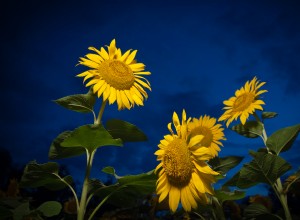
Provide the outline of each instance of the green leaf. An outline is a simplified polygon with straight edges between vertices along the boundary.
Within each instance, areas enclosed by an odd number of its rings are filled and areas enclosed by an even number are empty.
[[[269,149],[273,151],[278,155],[281,151],[282,152],[289,150],[293,143],[297,137],[299,133],[300,129],[300,124],[298,124],[293,126],[292,126],[281,129],[273,133],[267,140],[266,144]]]
[[[50,217],[55,216],[59,214],[62,208],[62,206],[59,202],[55,201],[48,201],[40,205],[37,209],[38,210],[42,212],[43,216],[48,217]]]
[[[245,193],[244,191],[240,191],[236,190],[232,192],[228,191],[220,190],[215,190],[215,197],[217,197],[219,202],[222,203],[225,201],[232,200],[237,200],[241,199],[245,197]]]
[[[116,119],[112,119],[112,120],[107,121],[106,126],[108,131],[112,136],[114,138],[118,138],[122,139],[123,142],[131,142],[146,141],[147,139],[146,135],[137,127],[136,126],[125,121],[120,120]]]
[[[70,131],[64,131],[64,132],[58,135],[53,141],[50,147],[48,156],[50,160],[53,160],[67,158],[84,154],[86,152],[84,148],[80,147],[71,147],[65,148],[67,147],[62,147],[61,144],[66,138],[70,137],[70,136],[72,132]]]
[[[118,178],[118,182],[116,184],[99,188],[94,194],[102,199],[103,199],[110,195],[108,202],[116,206],[123,207],[131,207],[135,206],[138,200],[143,196],[154,193],[155,191],[157,178],[153,171],[136,175],[129,175]]]
[[[217,172],[221,172],[222,174],[226,174],[228,171],[236,166],[242,161],[244,157],[236,156],[228,156],[226,157],[221,158],[219,157],[214,157],[213,159],[209,160],[208,164],[212,167],[212,169],[216,171]]]
[[[250,153],[253,159],[250,163],[245,164],[240,171],[236,174],[228,181],[223,185],[228,186],[236,186],[243,189],[248,188],[255,185],[259,183],[263,183],[272,184],[281,176],[289,170],[291,169],[291,166],[282,158],[278,156],[262,152],[255,152],[251,151]]]
[[[258,203],[254,203],[252,204],[251,204],[245,208],[244,213],[245,219],[266,220],[280,220],[282,219],[278,216],[270,213],[268,209],[263,205]]]
[[[53,101],[56,103],[70,110],[78,112],[85,113],[93,112],[93,108],[96,101],[96,96],[91,90],[86,94],[78,94],[67,96]]]
[[[24,203],[19,206],[13,210],[13,219],[16,220],[23,220],[23,217],[30,214],[31,210],[30,212],[29,203],[27,202],[25,203]]]
[[[53,162],[49,162],[44,164],[38,164],[35,161],[29,162],[25,168],[22,178],[21,177],[20,187],[24,187],[22,188],[29,187],[34,188],[43,186],[51,190],[59,190],[64,188],[67,186],[62,182],[65,181],[70,184],[73,182],[72,178],[71,176],[67,176],[63,178],[58,175],[58,172],[59,168],[58,164]]]
[[[121,139],[114,139],[102,125],[94,126],[96,125],[85,125],[75,129],[73,132],[71,132],[70,136],[65,139],[61,144],[62,147],[76,147],[80,146],[85,148],[90,151],[93,151],[99,147],[104,146],[110,145],[115,146],[122,146],[122,142]]]
[[[232,130],[243,136],[250,138],[254,138],[258,137],[262,135],[263,127],[262,123],[255,121],[247,121],[244,125],[240,124],[232,127],[231,130]]]
[[[103,167],[102,172],[112,175],[117,179],[120,178],[116,173],[114,168],[110,166],[104,168]]]
[[[0,207],[0,219],[11,219],[11,218],[13,215],[12,211],[9,209],[5,207],[1,206]]]
[[[275,112],[262,112],[262,118],[265,119],[270,119],[276,117],[278,114]]]

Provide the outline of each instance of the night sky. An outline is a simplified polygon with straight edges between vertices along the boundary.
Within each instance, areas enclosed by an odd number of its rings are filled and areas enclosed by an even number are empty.
[[[137,125],[148,137],[148,142],[126,143],[123,148],[115,147],[103,147],[98,150],[94,162],[92,176],[105,180],[106,176],[100,172],[104,166],[113,166],[119,175],[135,174],[152,170],[158,164],[153,153],[157,150],[157,144],[168,132],[167,125],[171,120],[173,111],[180,113],[185,108],[189,117],[198,117],[205,114],[218,118],[222,113],[223,101],[233,96],[234,92],[255,76],[260,80],[267,82],[263,89],[269,90],[262,97],[266,103],[265,110],[280,113],[277,118],[265,122],[268,135],[281,128],[300,123],[300,91],[299,87],[300,79],[300,5],[298,1],[133,1],[49,1],[24,1],[10,0],[0,5],[1,42],[1,88],[1,148],[9,151],[13,159],[14,166],[21,167],[32,160],[42,163],[48,162],[48,150],[53,139],[60,133],[66,130],[72,130],[81,125],[93,123],[92,114],[82,114],[66,110],[51,101],[75,93],[85,93],[89,90],[83,84],[82,79],[74,76],[88,68],[81,66],[75,66],[80,58],[89,52],[87,48],[91,46],[98,48],[108,44],[114,38],[121,50],[138,49],[137,60],[145,64],[147,71],[151,71],[152,75],[146,78],[151,82],[152,92],[142,108],[137,106],[130,110],[118,111],[116,103],[106,107],[103,117],[103,122],[113,118],[121,119]],[[229,129],[225,129],[226,138],[220,156],[234,155],[246,157],[242,163],[249,161],[248,150],[263,147],[262,139],[248,139],[239,136]],[[56,161],[67,166],[76,181],[80,184],[84,176],[85,156]],[[293,165],[293,172],[299,168],[300,154],[300,141],[299,136],[291,150],[281,155]],[[257,189],[263,190],[264,186],[253,188],[247,193],[257,193]],[[97,113],[101,99],[95,108]],[[236,172],[232,171],[227,176],[231,176]],[[215,188],[221,187],[219,182]]]

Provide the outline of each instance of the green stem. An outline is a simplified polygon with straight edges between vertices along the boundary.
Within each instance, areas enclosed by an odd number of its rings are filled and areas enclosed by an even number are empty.
[[[106,99],[105,101],[103,101],[99,112],[98,115],[97,119],[94,121],[95,126],[96,125],[100,125],[101,123],[101,119],[106,105],[107,101]]]
[[[288,209],[287,197],[285,193],[284,194],[282,184],[280,178],[278,178],[276,182],[276,184],[279,196],[278,197],[283,207],[286,219],[287,220],[292,220],[292,219],[289,208]]]
[[[71,191],[72,192],[76,202],[77,212],[79,209],[79,204],[76,192],[75,191],[72,186],[57,174],[56,173],[52,173],[59,178],[64,184],[68,186]]]
[[[104,202],[108,200],[110,196],[121,189],[125,187],[126,186],[122,186],[120,187],[116,190],[112,192],[103,199],[97,206],[93,211],[89,218],[88,219],[88,220],[92,220],[97,211],[99,210],[104,203]]]
[[[273,184],[272,187],[275,192],[275,193],[280,201],[282,206],[284,210],[286,220],[292,220],[290,212],[288,207],[287,198],[286,194],[283,191],[282,183],[280,178],[279,177],[273,187]],[[272,154],[271,150],[270,152],[266,144],[268,138],[267,135],[263,122],[260,120],[256,113],[254,113],[254,116],[258,122],[262,123],[263,128],[262,133],[262,138],[265,146],[269,154]]]
[[[87,205],[87,196],[88,192],[89,178],[92,166],[93,159],[95,154],[96,150],[95,150],[90,153],[87,149],[86,155],[87,153],[87,164],[85,176],[83,185],[81,197],[80,201],[79,208],[77,216],[77,220],[83,220],[84,218],[85,213]]]

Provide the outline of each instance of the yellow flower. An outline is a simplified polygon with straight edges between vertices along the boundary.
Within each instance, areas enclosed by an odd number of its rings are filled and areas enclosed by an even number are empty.
[[[129,109],[136,104],[142,106],[144,99],[148,97],[147,93],[144,88],[151,90],[150,84],[147,79],[142,76],[146,75],[150,75],[150,72],[144,71],[146,66],[142,63],[137,63],[135,58],[137,50],[133,51],[129,50],[122,54],[121,49],[116,47],[116,42],[114,38],[111,42],[106,51],[102,46],[100,50],[90,46],[88,49],[97,53],[90,53],[86,55],[86,58],[80,58],[79,64],[92,68],[76,76],[84,77],[84,83],[87,79],[91,79],[85,86],[93,86],[93,92],[98,95],[98,97],[102,96],[104,101],[108,100],[109,104],[117,103],[119,110],[126,108]]]
[[[183,109],[181,124],[178,117],[178,116],[174,111],[173,116],[173,124],[177,133],[172,132],[172,123],[168,123],[168,128],[171,134],[165,135],[163,140],[160,141],[159,148],[155,153],[157,156],[157,160],[160,161],[154,172],[158,173],[157,187],[156,191],[159,196],[159,202],[161,202],[168,196],[170,210],[175,212],[180,201],[185,211],[191,211],[192,208],[197,209],[197,202],[207,203],[206,193],[213,194],[213,190],[211,184],[216,181],[214,175],[218,175],[218,173],[214,171],[207,165],[206,161],[212,158],[212,157],[208,148],[199,146],[199,143],[203,140],[203,135],[196,135],[190,139],[188,136],[188,124],[190,123],[190,119],[187,120],[185,111]]]
[[[259,95],[263,94],[264,93],[268,91],[266,90],[257,90],[265,84],[265,82],[259,82],[255,76],[251,81],[247,81],[245,85],[235,92],[235,96],[230,98],[230,99],[223,102],[225,106],[226,107],[222,108],[226,110],[223,114],[218,120],[219,121],[227,121],[226,126],[228,127],[231,122],[239,117],[242,124],[244,125],[249,116],[249,114],[253,114],[257,109],[259,110],[263,110],[262,105],[265,105],[264,101],[260,100],[259,99]]]
[[[188,130],[191,138],[192,137],[196,135],[203,135],[204,137],[200,143],[202,147],[203,146],[207,147],[210,151],[213,157],[217,156],[218,152],[220,151],[220,147],[218,146],[223,146],[223,144],[219,141],[222,140],[227,140],[224,136],[223,129],[221,124],[216,124],[216,119],[212,117],[205,115],[204,116],[200,116],[199,119],[195,118],[194,117],[190,123],[189,122]]]

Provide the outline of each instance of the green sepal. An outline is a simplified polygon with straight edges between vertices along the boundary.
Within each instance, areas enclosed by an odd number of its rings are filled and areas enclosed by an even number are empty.
[[[245,197],[245,192],[243,191],[236,190],[232,192],[231,191],[219,190],[215,190],[215,195],[214,195],[218,200],[221,204],[225,201],[232,200],[237,200],[241,199]]]
[[[59,214],[62,208],[62,206],[59,202],[55,201],[48,201],[46,202],[45,202],[39,206],[36,210],[40,211],[41,212],[43,216],[48,217],[50,217],[55,216]]]
[[[239,124],[235,126],[231,127],[231,129],[239,134],[248,138],[255,138],[261,136],[263,131],[263,126],[261,122],[255,121],[247,121],[244,125],[240,124]]]
[[[61,144],[66,138],[70,137],[70,136],[72,132],[70,131],[64,131],[55,138],[52,143],[49,150],[48,156],[50,160],[53,160],[67,158],[84,154],[86,152],[84,148],[80,147],[62,147]]]
[[[266,143],[267,147],[278,155],[281,151],[282,152],[286,151],[290,149],[293,143],[296,139],[299,133],[300,129],[300,124],[298,124],[296,125],[284,128],[281,129],[275,132],[268,138]]]
[[[20,182],[20,187],[26,188],[27,187],[33,188],[40,187],[46,187],[47,189],[54,190],[58,190],[62,189],[66,187],[66,184],[62,181],[68,182],[66,183],[71,184],[73,181],[72,177],[70,176],[63,177],[63,178],[59,176],[58,171],[59,173],[59,168],[58,164],[53,162],[49,162],[44,164],[38,164],[34,161],[30,161],[32,162],[28,163],[24,170],[23,175]]]
[[[93,190],[95,195],[102,200],[108,196],[110,196],[107,202],[113,205],[120,207],[131,207],[135,206],[137,201],[142,197],[140,196],[145,196],[151,194],[155,192],[157,178],[153,171],[149,171],[149,172],[136,175],[128,175],[117,178],[117,183],[107,186],[100,186],[100,188],[96,190]]]
[[[223,174],[225,174],[230,170],[236,166],[242,161],[244,157],[238,156],[228,156],[224,157],[215,157],[208,161],[208,163],[212,168],[214,171],[219,172]]]
[[[278,114],[279,113],[273,112],[262,112],[262,119],[270,119],[276,117]]]
[[[274,184],[277,179],[289,170],[291,169],[291,165],[282,158],[278,156],[262,152],[258,152],[250,151],[250,155],[254,158],[251,162],[244,165],[239,172],[234,175],[231,179],[224,184],[224,186],[236,186],[243,189],[248,188],[255,185],[259,183],[266,183],[270,185]]]
[[[88,113],[93,112],[93,108],[95,104],[96,100],[96,95],[91,91],[93,90],[88,90],[90,91],[86,94],[77,94],[63,97],[53,101],[56,103],[61,106],[70,110],[82,113]]]
[[[136,126],[132,124],[122,120],[116,119],[112,119],[108,121],[107,121],[106,125],[107,131],[111,134],[113,138],[118,138],[122,139],[123,142],[134,142],[145,141],[147,140],[147,136]]]
[[[61,142],[61,146],[64,147],[79,147],[79,146],[84,148],[91,152],[95,150],[100,147],[105,146],[111,145],[112,146],[122,146],[122,140],[120,139],[114,139],[106,129],[101,125],[84,125],[77,128],[69,134],[71,135],[65,139]]]
[[[245,219],[266,220],[283,220],[278,216],[270,213],[270,212],[264,205],[257,203],[253,203],[251,204],[245,208],[244,213],[244,214]]]

